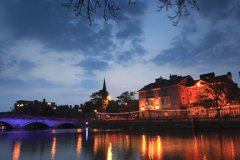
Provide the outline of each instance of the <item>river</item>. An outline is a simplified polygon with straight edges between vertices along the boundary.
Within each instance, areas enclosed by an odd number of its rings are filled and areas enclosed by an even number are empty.
[[[86,128],[82,129],[59,129],[37,130],[34,131],[22,130],[0,131],[0,159],[3,160],[83,160],[236,160],[240,159],[240,130],[180,130],[142,131],[102,130]]]

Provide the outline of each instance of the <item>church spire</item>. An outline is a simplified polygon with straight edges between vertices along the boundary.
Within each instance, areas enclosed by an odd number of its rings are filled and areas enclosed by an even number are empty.
[[[107,90],[106,89],[105,78],[104,76],[103,88],[102,90],[106,92]]]

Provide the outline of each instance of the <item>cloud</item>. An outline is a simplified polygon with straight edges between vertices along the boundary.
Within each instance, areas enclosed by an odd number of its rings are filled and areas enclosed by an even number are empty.
[[[232,0],[220,0],[222,1],[216,0],[206,1],[202,0],[204,1],[198,1],[197,3],[200,9],[200,11],[198,12],[201,17],[201,18],[209,20],[212,24],[214,24],[218,22],[218,21],[225,20],[232,16],[232,15],[234,12],[234,10],[233,9],[236,1]]]
[[[179,67],[184,68],[188,66],[196,66],[196,64],[203,64],[207,65],[208,64],[212,66],[217,64],[218,63],[224,63],[229,62],[234,60],[232,59],[239,60],[240,60],[239,51],[234,49],[227,43],[229,38],[226,33],[226,32],[214,29],[205,33],[202,37],[198,39],[198,41],[197,45],[194,44],[185,37],[187,36],[178,36],[174,38],[171,44],[173,46],[168,49],[162,51],[153,59],[152,60],[155,64],[160,65],[170,63],[171,65]],[[230,65],[234,62],[230,63],[228,64]],[[236,62],[233,63],[236,64]]]

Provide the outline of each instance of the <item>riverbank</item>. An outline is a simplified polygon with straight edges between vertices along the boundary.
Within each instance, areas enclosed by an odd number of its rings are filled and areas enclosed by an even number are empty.
[[[172,129],[240,129],[240,121],[237,117],[237,119],[224,118],[220,119],[195,119],[191,118],[193,119],[186,119],[176,120],[172,119],[164,120],[147,120],[127,121],[89,121],[88,127],[92,128],[107,129],[137,129],[135,130],[143,129],[151,130]]]

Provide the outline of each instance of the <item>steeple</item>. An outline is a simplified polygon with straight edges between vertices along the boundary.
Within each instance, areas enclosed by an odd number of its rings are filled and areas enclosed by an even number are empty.
[[[105,78],[104,76],[103,88],[102,90],[105,92],[108,91],[106,89]]]

